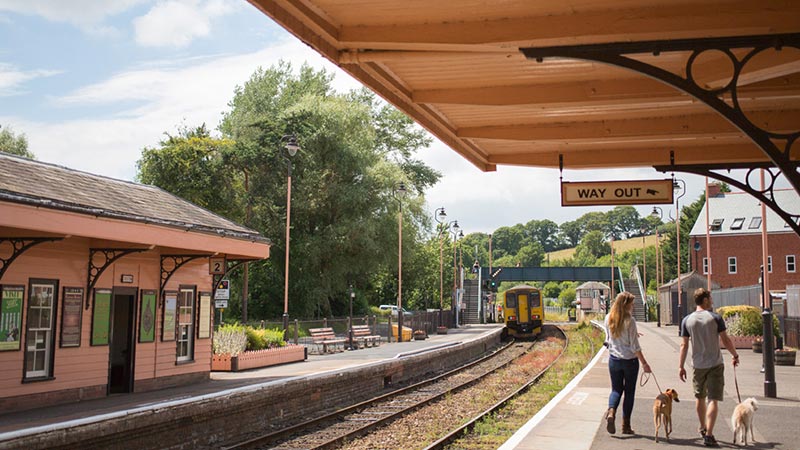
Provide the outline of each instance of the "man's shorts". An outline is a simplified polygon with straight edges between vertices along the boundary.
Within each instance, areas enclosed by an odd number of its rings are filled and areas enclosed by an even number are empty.
[[[694,369],[693,374],[693,384],[694,394],[696,398],[708,398],[712,400],[722,401],[724,390],[724,364],[719,365],[711,368],[701,369]]]

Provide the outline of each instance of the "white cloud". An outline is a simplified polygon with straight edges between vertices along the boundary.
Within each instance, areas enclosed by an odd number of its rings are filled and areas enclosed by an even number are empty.
[[[156,4],[146,15],[137,18],[133,21],[136,41],[139,45],[153,47],[165,47],[182,48],[188,46],[195,38],[208,36],[211,31],[211,23],[212,19],[231,13],[235,9],[232,3],[221,0],[212,0],[204,2],[197,0],[170,0]]]
[[[40,69],[35,70],[23,71],[12,65],[0,63],[0,97],[6,96],[17,95],[23,93],[22,85],[31,80],[38,78],[52,76],[60,73],[60,71]]]
[[[176,126],[184,123],[190,127],[206,123],[211,130],[216,127],[237,85],[243,85],[258,66],[269,67],[281,59],[289,62],[298,69],[305,60],[316,67],[338,70],[332,65],[299,41],[292,41],[246,54],[189,59],[176,62],[155,61],[148,64],[146,68],[119,73],[97,84],[86,86],[55,100],[55,106],[65,107],[130,105],[125,109],[118,109],[112,116],[94,117],[81,117],[56,123],[24,121],[14,117],[0,117],[0,123],[12,125],[15,130],[26,133],[30,148],[40,160],[111,177],[131,180],[135,174],[135,164],[144,146],[156,146],[167,131],[174,132]],[[333,87],[339,91],[345,91],[361,85],[339,70]]]
[[[107,17],[118,14],[137,4],[149,0],[118,0],[108,1],[86,0],[34,0],[0,0],[0,11],[7,11],[20,14],[40,16],[52,22],[62,22],[69,23],[88,33],[97,34],[107,34],[113,30],[109,27],[97,26]]]

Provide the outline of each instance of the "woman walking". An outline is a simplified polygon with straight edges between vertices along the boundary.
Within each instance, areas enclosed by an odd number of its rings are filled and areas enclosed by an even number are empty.
[[[606,333],[609,352],[609,371],[612,389],[608,401],[608,409],[605,416],[607,431],[611,434],[616,433],[615,416],[621,399],[624,395],[622,415],[623,424],[622,434],[634,434],[631,425],[631,417],[634,404],[637,379],[640,363],[645,373],[650,373],[651,369],[644,357],[639,344],[637,326],[632,313],[634,308],[634,295],[626,291],[618,294],[605,320]]]

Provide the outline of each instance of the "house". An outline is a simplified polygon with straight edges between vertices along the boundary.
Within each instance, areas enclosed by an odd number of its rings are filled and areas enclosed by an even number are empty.
[[[719,185],[713,184],[709,188],[709,221],[710,261],[706,255],[706,205],[701,211],[690,233],[688,254],[691,267],[701,274],[711,273],[711,279],[723,288],[747,286],[759,283],[760,271],[762,264],[762,219],[760,201],[746,193],[723,193],[719,191]],[[800,238],[772,209],[766,208],[766,215],[768,258],[767,267],[770,290],[785,290],[786,285],[800,283],[800,272],[798,268],[800,253]],[[793,189],[774,190],[775,200],[784,210],[794,213],[800,213],[800,197]]]
[[[10,411],[105,396],[114,393],[138,392],[209,379],[211,363],[215,287],[222,282],[224,273],[239,262],[268,258],[270,242],[257,233],[155,187],[113,179],[0,153],[0,409]]]
[[[595,312],[605,311],[606,305],[605,300],[609,298],[610,289],[608,285],[598,282],[586,282],[576,287],[576,303],[582,311]]]
[[[680,275],[680,284],[681,300],[679,309],[678,288],[678,278],[672,280],[658,287],[658,305],[659,323],[666,325],[679,325],[683,317],[694,311],[696,307],[693,297],[694,291],[698,288],[707,288],[708,284],[707,277],[698,273],[694,270]],[[712,280],[711,285],[712,292],[720,288],[719,284]]]

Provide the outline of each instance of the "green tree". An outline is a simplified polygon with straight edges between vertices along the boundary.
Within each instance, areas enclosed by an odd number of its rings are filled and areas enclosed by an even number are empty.
[[[561,223],[559,229],[561,234],[566,242],[572,247],[577,247],[584,233],[583,222],[578,220]]]
[[[546,253],[554,250],[560,245],[559,227],[556,223],[547,219],[542,220],[532,220],[525,224],[524,228],[526,236],[531,240],[540,244]]]
[[[35,155],[28,150],[28,143],[27,138],[24,133],[16,134],[14,132],[11,128],[7,127],[3,128],[0,124],[0,152],[3,152],[24,157],[31,159],[35,159]]]
[[[561,307],[566,308],[571,307],[576,298],[576,290],[574,286],[570,286],[563,289],[560,293],[558,297]]]
[[[629,238],[640,234],[643,223],[638,211],[632,206],[618,206],[606,214],[609,230],[615,239],[624,237]]]
[[[582,265],[590,265],[594,263],[596,259],[604,255],[610,254],[611,249],[610,244],[606,242],[605,237],[601,231],[591,231],[584,236],[580,244],[576,249],[575,258]]]
[[[541,266],[544,256],[544,252],[541,245],[537,242],[533,242],[533,243],[523,246],[516,255],[517,262],[518,262],[524,267],[537,267]]]

